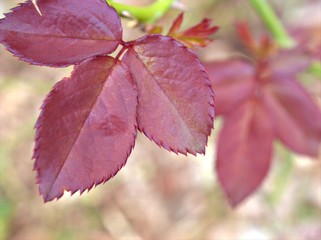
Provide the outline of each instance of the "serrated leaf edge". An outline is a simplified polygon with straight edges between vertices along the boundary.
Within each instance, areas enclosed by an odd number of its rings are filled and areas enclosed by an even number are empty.
[[[7,51],[11,53],[14,57],[31,65],[38,66],[43,66],[55,68],[61,68],[79,64],[83,61],[87,60],[96,56],[103,56],[107,54],[109,54],[115,51],[120,44],[124,44],[122,38],[118,41],[117,40],[113,40],[97,39],[97,41],[114,41],[118,43],[110,53],[93,54],[92,56],[89,56],[83,59],[73,63],[63,64],[57,64],[39,63],[35,62],[31,59],[24,57],[13,49],[11,50],[9,45],[2,41],[1,42],[1,37],[0,39],[0,43],[4,45]],[[9,16],[13,14],[22,7],[26,5],[30,5],[30,4],[34,7],[38,14],[39,14],[38,10],[35,7],[31,0],[28,0],[25,2],[17,4],[17,6],[10,9],[10,12],[8,12],[3,15],[6,17],[1,19],[0,20],[0,25],[5,19],[5,18]],[[112,7],[106,2],[103,2],[107,4],[107,6],[117,14],[116,10]],[[38,34],[34,34],[32,35],[36,35]],[[1,28],[0,31],[1,33]]]
[[[136,40],[130,43],[131,46],[136,46],[141,44],[139,43],[145,40],[145,38],[154,37],[158,37],[166,38],[173,42],[180,48],[187,50],[191,55],[195,61],[200,67],[200,71],[202,75],[204,75],[206,80],[205,84],[210,90],[211,94],[210,99],[208,103],[210,108],[209,118],[207,121],[208,132],[204,134],[206,134],[206,142],[204,147],[199,151],[194,151],[188,148],[182,149],[176,149],[166,145],[166,144],[159,140],[154,136],[147,134],[143,128],[138,128],[138,130],[144,134],[148,138],[157,144],[158,146],[176,154],[180,153],[186,156],[188,153],[195,156],[199,153],[200,154],[205,154],[205,148],[208,143],[208,137],[210,136],[212,129],[214,129],[215,109],[215,95],[208,75],[203,64],[200,61],[197,55],[189,48],[175,39],[169,36],[165,36],[157,34],[150,34]],[[214,113],[212,116],[211,112]]]
[[[63,81],[68,81],[71,77],[65,77],[54,86],[45,99],[42,104],[40,108],[41,111],[37,121],[34,127],[36,131],[35,138],[35,147],[34,147],[32,159],[35,160],[34,164],[33,171],[36,171],[36,184],[40,185],[39,172],[41,168],[35,168],[35,164],[39,159],[39,150],[41,147],[41,140],[42,136],[40,136],[40,132],[43,126],[40,123],[44,118],[43,112],[53,95],[57,90],[57,86],[62,84]],[[73,191],[63,188],[61,194],[53,198],[47,198],[44,194],[40,192],[40,186],[39,187],[39,192],[45,202],[51,201],[55,199],[58,200],[63,196],[65,191],[70,192],[71,196],[75,194],[78,190],[81,196],[85,191],[89,192],[92,188],[102,183],[106,182],[115,176],[119,171],[119,170],[125,166],[130,155],[135,145],[135,141],[137,136],[137,112],[135,117],[136,121],[134,125],[134,131],[132,142],[129,149],[126,154],[126,158],[123,164],[118,165],[116,171],[112,173],[108,176],[104,177],[101,179],[96,181],[88,187],[83,189],[80,189]],[[71,76],[73,75],[75,71],[76,65],[72,71]],[[138,103],[138,101],[138,93],[136,97]],[[119,60],[115,60],[115,64],[116,62]],[[57,175],[58,176],[60,171],[59,171]],[[124,63],[123,65],[125,65],[127,69],[127,67]],[[62,165],[61,169],[64,167]],[[47,195],[51,192],[49,191]],[[136,110],[138,105],[137,103]]]

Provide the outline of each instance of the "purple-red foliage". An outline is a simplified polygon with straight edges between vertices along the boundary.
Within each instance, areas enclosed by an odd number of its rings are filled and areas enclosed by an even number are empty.
[[[106,181],[115,175],[124,165],[134,145],[137,129],[159,145],[173,152],[186,154],[204,153],[207,140],[212,128],[214,119],[214,95],[207,73],[195,53],[173,38],[154,34],[127,43],[122,40],[122,27],[117,12],[102,0],[38,0],[37,4],[41,15],[30,0],[14,9],[0,20],[0,43],[16,56],[32,64],[59,67],[75,65],[74,70],[69,78],[65,78],[56,84],[43,103],[40,115],[36,124],[36,145],[34,151],[35,165],[40,192],[46,202],[61,197],[65,189],[73,193],[77,191],[83,192],[102,182]],[[207,19],[200,27],[189,32],[190,37],[210,27]],[[122,48],[116,59],[105,55],[113,52],[120,44]]]
[[[75,65],[72,75],[57,83],[44,101],[36,126],[36,142],[34,151],[35,165],[40,192],[46,202],[61,197],[65,190],[72,192],[89,190],[94,186],[111,178],[125,165],[134,145],[137,129],[158,145],[176,153],[191,154],[203,153],[212,128],[215,115],[213,87],[216,91],[216,114],[224,116],[224,126],[219,135],[216,169],[218,177],[231,205],[237,205],[258,188],[267,174],[271,163],[274,139],[278,139],[294,152],[315,157],[318,153],[321,139],[321,111],[309,94],[297,80],[297,75],[310,64],[311,58],[303,56],[305,39],[301,40],[298,49],[279,51],[270,39],[265,37],[258,41],[253,38],[244,23],[238,26],[240,37],[251,54],[252,60],[240,58],[208,63],[205,69],[191,48],[204,47],[211,42],[209,36],[217,31],[218,27],[211,27],[211,22],[208,18],[188,30],[180,31],[184,14],[179,15],[166,36],[160,35],[162,28],[155,26],[148,35],[130,42],[122,41],[122,27],[117,12],[103,0],[37,0],[38,10],[30,0],[8,12],[5,18],[0,20],[0,42],[17,57],[32,64],[56,67]],[[320,48],[313,43],[309,48],[314,56],[318,56]],[[123,47],[115,58],[108,56],[119,46]]]
[[[311,59],[303,55],[300,49],[278,51],[270,38],[264,37],[258,42],[253,38],[245,24],[240,24],[237,28],[240,36],[251,55],[252,60],[238,58],[217,62],[208,63],[206,67],[216,94],[216,114],[224,117],[224,125],[219,137],[218,144],[216,170],[221,185],[228,199],[232,206],[237,205],[256,190],[261,184],[268,172],[272,156],[272,145],[274,140],[278,139],[292,151],[317,158],[321,140],[321,113],[320,109],[309,94],[297,80],[297,75],[310,65]]]
[[[219,28],[216,26],[211,26],[212,20],[210,19],[204,19],[199,23],[192,27],[180,32],[180,29],[182,25],[184,17],[184,13],[181,13],[174,21],[172,25],[167,34],[167,35],[177,40],[190,48],[194,49],[197,47],[205,47],[212,42],[211,35],[218,31]],[[160,34],[163,32],[162,26],[155,25],[148,32],[151,34],[155,33]]]

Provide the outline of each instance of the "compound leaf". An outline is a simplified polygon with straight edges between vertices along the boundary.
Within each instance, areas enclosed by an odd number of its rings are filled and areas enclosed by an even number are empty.
[[[267,112],[258,100],[250,100],[245,103],[226,116],[223,128],[220,133],[218,143],[216,169],[220,183],[231,205],[236,206],[259,187],[266,175],[270,165],[272,150],[272,144],[274,136],[272,129],[273,127]]]
[[[129,68],[137,84],[138,90],[138,128],[159,145],[174,152],[179,152],[185,154],[188,152],[193,154],[200,153],[204,153],[207,140],[213,126],[214,110],[214,95],[207,75],[203,66],[195,54],[186,47],[170,37],[166,37],[158,35],[149,35],[134,42],[124,56],[123,60]]]
[[[6,14],[5,18],[0,20],[0,42],[11,52],[23,60],[38,65],[43,65],[59,67],[71,65],[93,56],[98,55],[107,54],[114,51],[122,40],[122,29],[119,17],[114,9],[108,6],[106,2],[101,0],[37,0],[38,11],[30,0],[18,7],[14,8],[11,13]],[[38,10],[43,14],[39,14]]]
[[[61,197],[64,190],[75,192],[79,189],[81,193],[92,188],[93,186],[106,181],[115,175],[125,163],[133,147],[136,134],[136,120],[137,92],[135,84],[126,66],[110,57],[96,57],[96,58],[83,61],[80,65],[76,66],[70,78],[66,78],[56,84],[44,102],[41,113],[36,125],[36,146],[34,151],[35,165],[38,174],[37,178],[40,185],[40,192],[46,201]]]

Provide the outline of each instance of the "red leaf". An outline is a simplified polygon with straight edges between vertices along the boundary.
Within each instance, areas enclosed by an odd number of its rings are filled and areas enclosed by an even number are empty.
[[[181,27],[184,17],[184,13],[183,12],[179,14],[179,15],[174,21],[168,33],[169,36],[173,35],[177,33]]]
[[[295,48],[295,49],[279,51],[279,53],[271,58],[269,60],[269,68],[271,72],[272,70],[274,75],[282,74],[293,75],[298,74],[304,71],[309,67],[313,60],[312,58],[303,53],[303,51],[299,48]]]
[[[320,109],[302,86],[290,75],[276,75],[266,87],[266,90],[269,94],[266,103],[269,109],[271,117],[273,116],[278,138],[293,151],[301,154],[305,154],[316,157],[318,154],[319,147],[321,142],[321,113]]]
[[[258,47],[257,44],[257,42],[252,35],[249,29],[248,23],[240,22],[236,24],[236,29],[240,38],[240,39],[249,50],[252,50]]]
[[[253,66],[246,62],[238,59],[234,59],[232,60],[227,60],[218,62],[214,62],[206,64],[206,68],[211,82],[212,84],[212,88],[215,89],[216,101],[215,105],[216,107],[216,115],[225,114],[234,110],[237,106],[241,104],[249,98],[253,94],[255,81],[255,70]]]
[[[137,92],[135,84],[126,66],[109,57],[99,57],[82,62],[76,67],[70,78],[66,78],[57,83],[46,99],[42,107],[42,111],[36,125],[36,145],[34,153],[35,167],[38,173],[37,179],[40,185],[40,192],[46,201],[61,197],[64,190],[75,192],[79,189],[81,193],[92,188],[93,186],[106,181],[115,175],[124,164],[133,147],[136,133],[136,120]]]
[[[206,18],[201,21],[201,22],[194,26],[186,30],[183,35],[186,36],[196,36],[201,38],[205,38],[216,32],[218,29],[218,27],[216,26],[211,27],[212,20]]]
[[[158,35],[149,35],[134,42],[125,55],[123,60],[128,66],[136,81],[139,93],[138,102],[138,128],[159,145],[169,150],[185,154],[188,152],[193,154],[200,153],[204,153],[208,135],[210,134],[213,125],[214,111],[214,95],[207,75],[204,68],[195,54],[186,47],[175,40],[171,38]]]
[[[184,15],[182,12],[175,20],[169,31],[167,35],[174,38],[187,46],[191,48],[198,46],[204,47],[213,41],[208,37],[217,31],[219,27],[215,26],[211,27],[212,20],[210,19],[204,19],[198,24],[182,32],[178,32],[182,24]]]
[[[272,125],[267,112],[262,107],[260,102],[254,100],[250,100],[226,116],[224,125],[219,137],[218,144],[218,148],[216,168],[219,180],[231,205],[235,206],[242,201],[259,187],[266,175],[269,169],[272,150],[273,133]]]
[[[257,60],[261,59],[259,60],[265,59],[270,56],[274,54],[277,48],[276,44],[271,40],[271,38],[266,35],[262,36],[261,39],[257,40],[255,38],[250,31],[247,23],[239,23],[236,25],[236,29],[240,38],[246,47],[250,52],[253,58]]]
[[[12,13],[6,14],[6,18],[0,20],[0,42],[11,52],[23,60],[38,65],[43,65],[59,67],[77,63],[92,56],[106,54],[113,52],[121,42],[122,34],[122,30],[119,17],[114,9],[108,6],[105,1],[99,0],[38,0],[37,4],[42,14],[42,17],[36,9],[31,1],[21,4],[21,6],[14,8]]]
[[[253,38],[246,24],[239,24],[238,28],[239,34],[251,54],[253,63],[237,60],[230,60],[210,63],[206,65],[212,85],[216,93],[216,113],[224,115],[225,123],[219,138],[216,169],[217,167],[218,177],[231,205],[235,206],[256,190],[266,175],[270,164],[273,139],[278,138],[293,151],[299,153],[317,157],[321,139],[321,113],[320,109],[303,87],[295,79],[297,74],[303,71],[309,66],[311,59],[305,56],[303,49],[299,47],[295,49],[278,51],[275,44],[268,38],[264,36],[259,42]],[[254,99],[261,99],[260,101]]]

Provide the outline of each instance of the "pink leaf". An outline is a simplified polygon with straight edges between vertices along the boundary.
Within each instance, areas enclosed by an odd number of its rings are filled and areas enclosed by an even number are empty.
[[[38,173],[37,179],[40,185],[40,192],[46,201],[61,197],[64,190],[75,192],[79,189],[81,193],[92,188],[93,186],[106,181],[115,175],[125,163],[133,147],[136,133],[136,120],[137,92],[135,84],[126,66],[110,57],[99,57],[82,62],[76,67],[70,78],[66,78],[57,83],[46,99],[42,107],[42,111],[36,125],[36,145],[34,153],[35,167]]]
[[[284,74],[293,75],[298,74],[304,71],[309,67],[313,60],[310,56],[305,55],[301,48],[296,48],[289,50],[285,51],[285,50],[281,51],[275,56],[272,57],[269,61],[269,65],[270,71],[273,71],[273,74],[277,75],[280,74]]]
[[[137,84],[138,90],[138,124],[139,130],[143,132],[151,139],[161,146],[169,150],[185,154],[188,152],[193,154],[200,153],[204,153],[207,139],[213,125],[214,111],[214,95],[207,75],[204,68],[195,54],[186,47],[170,37],[165,37],[158,35],[149,35],[134,42],[125,55],[123,60],[130,69]]]
[[[42,15],[41,16],[30,0],[18,7],[13,9],[12,13],[8,13],[5,18],[0,20],[0,42],[11,52],[23,60],[33,64],[60,67],[77,63],[92,56],[106,54],[113,52],[121,42],[122,34],[122,30],[119,17],[114,9],[108,6],[104,0],[38,0],[37,5]]]
[[[255,82],[255,71],[254,67],[250,64],[244,61],[236,59],[232,59],[234,60],[229,60],[214,62],[206,64],[206,69],[208,73],[210,80],[212,84],[212,88],[215,89],[216,101],[216,113],[217,115],[229,113],[230,111],[234,111],[234,109],[245,101],[253,94]]]
[[[259,187],[266,175],[270,165],[271,158],[273,137],[274,137],[272,125],[267,112],[262,107],[260,102],[256,100],[250,100],[226,116],[223,128],[220,134],[218,142],[218,150],[216,168],[219,180],[228,199],[232,206],[236,206]]]
[[[277,133],[277,137],[292,150],[301,154],[305,154],[316,157],[317,156],[321,141],[321,113],[320,109],[302,86],[290,75],[276,75],[266,87],[266,90],[269,94],[266,103],[269,109],[271,117],[272,115]]]

